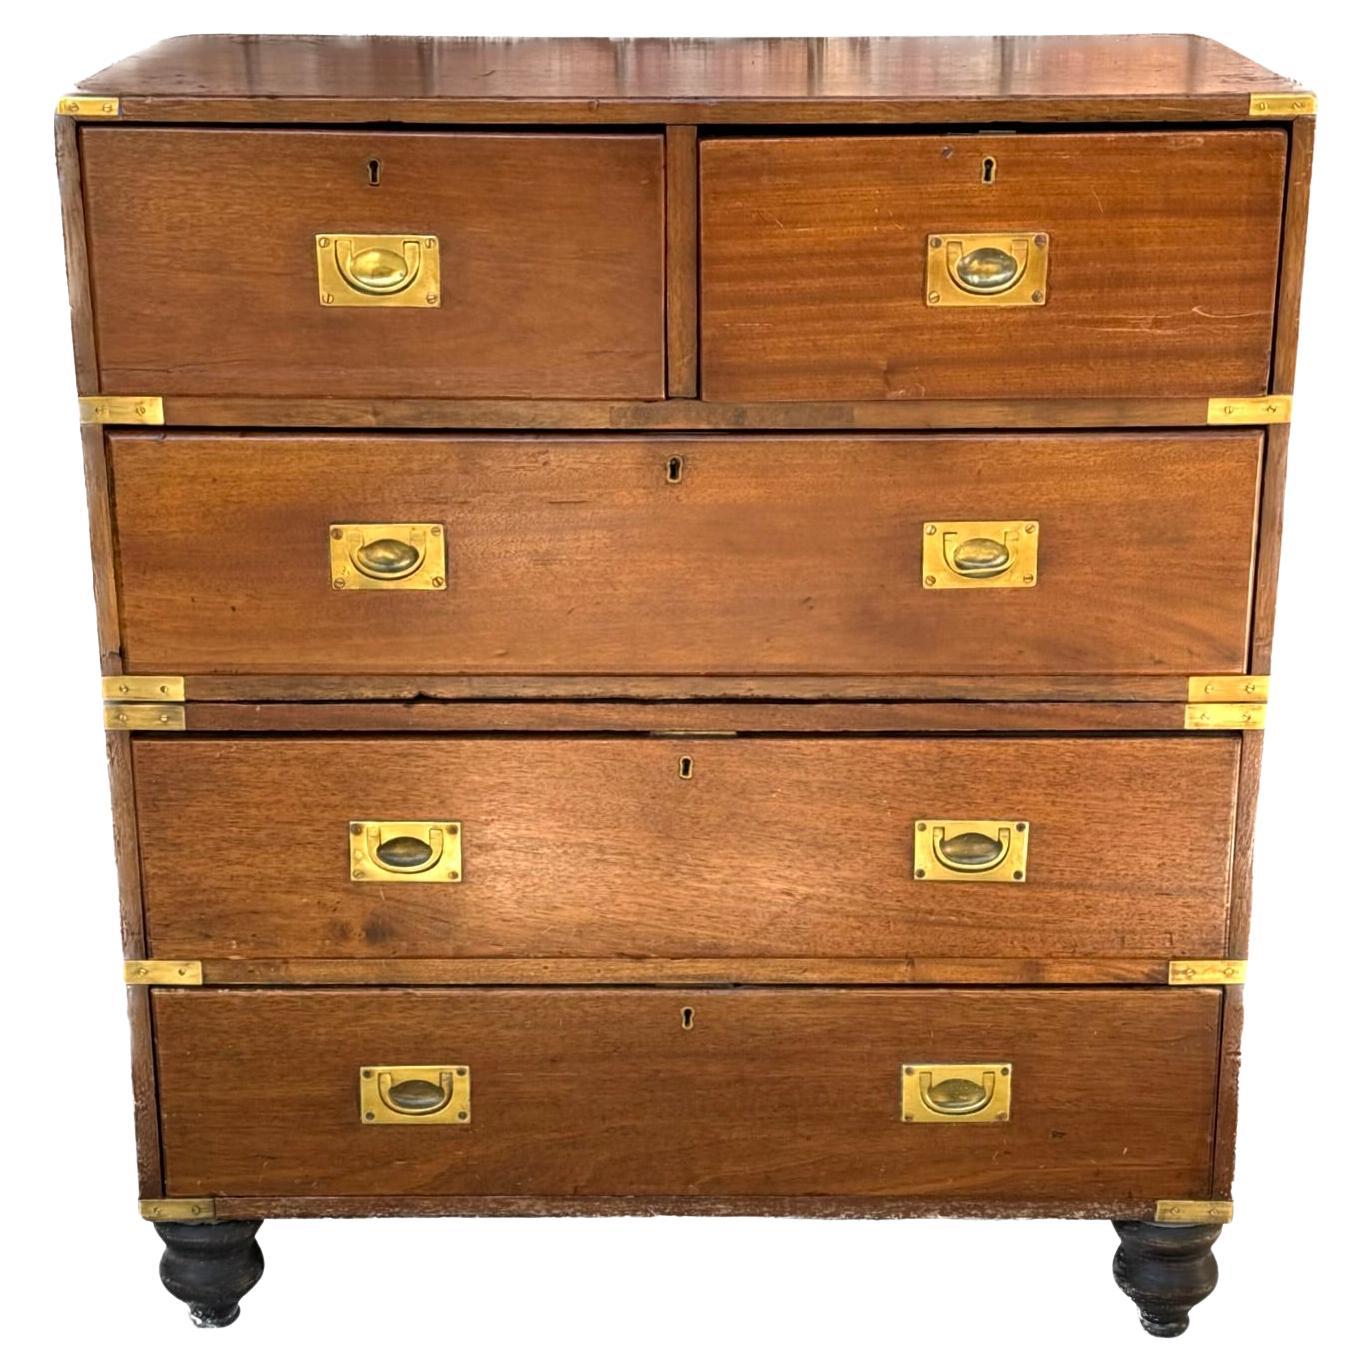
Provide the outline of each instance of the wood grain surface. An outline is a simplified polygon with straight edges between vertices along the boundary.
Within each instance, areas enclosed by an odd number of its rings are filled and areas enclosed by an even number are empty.
[[[1294,84],[1214,41],[1192,35],[678,39],[356,37],[260,35],[189,35],[166,40],[83,81],[81,89],[120,94],[126,118],[332,122],[501,122],[778,123],[1030,120],[1247,119],[1249,91],[1287,90]]]
[[[932,739],[213,738],[139,737],[133,743],[150,956],[159,958],[258,957],[1219,957],[1224,953],[1238,743],[1232,736]],[[920,818],[1021,818],[1032,825],[1025,883],[918,882],[913,878],[912,825]],[[464,880],[439,885],[351,882],[349,820],[455,819],[463,824]],[[679,776],[682,756],[692,758],[690,780]]]
[[[1245,670],[1261,441],[1257,430],[1239,432],[875,438],[480,439],[382,436],[116,434],[110,440],[127,670],[151,673],[849,674],[958,673],[1219,673]],[[329,581],[331,523],[440,523],[447,533],[447,588],[439,592],[338,592]],[[1039,580],[1033,588],[929,591],[922,583],[921,558],[927,521],[998,520],[1039,525]]]
[[[1157,991],[691,991],[514,991],[154,991],[168,1195],[270,1195],[855,1196],[1077,1202],[1203,1195],[1209,1187],[1220,996],[1215,990]],[[366,1126],[359,1120],[358,1073],[363,1065],[452,1062],[471,1069],[471,1122],[460,1126]],[[908,1125],[899,1117],[902,1063],[1012,1061],[1012,1116],[1005,1124]]]
[[[992,397],[1249,395],[1267,393],[1286,164],[1286,137],[1273,129],[1235,131],[917,136],[720,138],[701,143],[701,395],[711,401],[920,399]],[[1047,301],[1041,308],[936,308],[925,301],[927,240],[933,234],[1016,231],[1049,235]],[[981,167],[988,156],[998,163],[994,184],[982,184]]]
[[[84,128],[81,140],[101,385],[105,393],[389,397],[662,397],[664,393],[663,138],[657,135],[463,134]],[[435,308],[328,308],[319,303],[315,236],[348,233],[432,233],[439,241],[442,304]],[[371,160],[380,162],[379,185],[368,183]]]

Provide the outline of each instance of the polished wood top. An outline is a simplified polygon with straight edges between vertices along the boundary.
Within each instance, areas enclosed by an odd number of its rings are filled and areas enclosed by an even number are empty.
[[[1189,35],[1025,37],[674,39],[524,39],[310,36],[191,35],[171,38],[82,82],[80,91],[121,96],[122,117],[169,120],[352,122],[376,117],[414,122],[914,122],[965,118],[1174,120],[1247,118],[1249,92],[1294,89],[1295,84],[1211,40]]]

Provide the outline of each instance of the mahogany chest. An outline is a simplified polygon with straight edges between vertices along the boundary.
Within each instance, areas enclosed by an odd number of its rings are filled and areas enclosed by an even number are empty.
[[[162,1278],[202,1325],[228,1324],[263,1269],[255,1235],[264,1218],[361,1215],[646,1214],[1067,1216],[1115,1221],[1117,1278],[1153,1334],[1177,1335],[1216,1280],[1211,1245],[1229,1219],[1253,819],[1265,708],[1315,97],[1213,42],[1192,37],[622,41],[224,37],[175,38],[85,81],[56,116],[132,1026],[141,1207],[166,1244]],[[291,1108],[258,1109],[270,1081]]]

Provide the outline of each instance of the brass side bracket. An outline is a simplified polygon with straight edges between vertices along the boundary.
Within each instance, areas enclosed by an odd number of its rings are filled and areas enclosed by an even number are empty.
[[[1216,1200],[1161,1200],[1156,1202],[1154,1218],[1155,1223],[1186,1224],[1227,1223],[1232,1221],[1234,1208],[1232,1201]]]
[[[197,960],[180,961],[130,960],[124,963],[124,981],[130,985],[167,985],[196,986],[203,985],[203,974],[202,963]]]
[[[128,425],[161,425],[164,421],[163,398],[155,396],[78,396],[81,424]]]
[[[1242,985],[1246,980],[1247,961],[1243,960],[1176,960],[1168,962],[1168,984],[1189,986],[1212,985]]]
[[[1269,395],[1252,397],[1216,397],[1208,400],[1207,425],[1265,425],[1290,423],[1293,398],[1289,395]]]
[[[166,1198],[144,1199],[139,1201],[139,1211],[142,1218],[153,1221],[210,1222],[216,1218],[216,1202],[212,1197]]]
[[[177,676],[114,676],[102,678],[102,694],[104,702],[104,726],[107,731],[181,731],[185,729],[185,691],[184,678]]]
[[[1284,92],[1250,92],[1249,117],[1266,118],[1292,116],[1315,115],[1317,107],[1317,97],[1312,91],[1288,91]]]
[[[81,118],[118,118],[121,112],[120,98],[116,96],[93,96],[75,94],[63,96],[59,99],[56,106],[56,114]]]
[[[1183,726],[1189,730],[1252,730],[1264,728],[1270,678],[1264,675],[1191,676],[1188,680],[1188,693]]]

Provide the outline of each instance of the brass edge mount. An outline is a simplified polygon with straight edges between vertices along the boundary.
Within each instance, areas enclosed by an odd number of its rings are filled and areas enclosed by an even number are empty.
[[[97,396],[78,396],[81,424],[128,425],[160,425],[164,423],[164,406],[161,396]]]
[[[1228,1223],[1232,1221],[1234,1209],[1232,1201],[1222,1200],[1158,1200],[1155,1205],[1154,1222],[1170,1224],[1203,1224]]]
[[[104,726],[107,731],[183,731],[185,727],[185,678],[178,676],[113,676],[102,678],[102,695],[104,703]]]
[[[1174,960],[1168,962],[1168,984],[1174,986],[1241,985],[1246,982],[1247,960],[1224,959],[1220,960]]]
[[[121,110],[120,97],[108,95],[93,95],[70,94],[62,96],[56,103],[56,114],[82,118],[116,118],[120,116]]]
[[[144,1219],[153,1221],[208,1222],[216,1219],[216,1202],[212,1197],[191,1198],[165,1198],[143,1199],[139,1200],[139,1214]]]
[[[204,984],[203,968],[200,960],[171,961],[146,960],[127,960],[124,964],[124,982],[130,985],[164,985],[199,986]]]
[[[1207,401],[1207,425],[1262,425],[1291,423],[1292,395],[1267,395],[1246,397],[1213,397]]]
[[[1219,675],[1188,677],[1188,692],[1184,715],[1184,728],[1188,730],[1262,730],[1265,726],[1270,677],[1263,675]]]
[[[1250,117],[1306,116],[1315,114],[1317,109],[1317,96],[1311,91],[1285,91],[1281,92],[1250,92],[1248,113]]]

